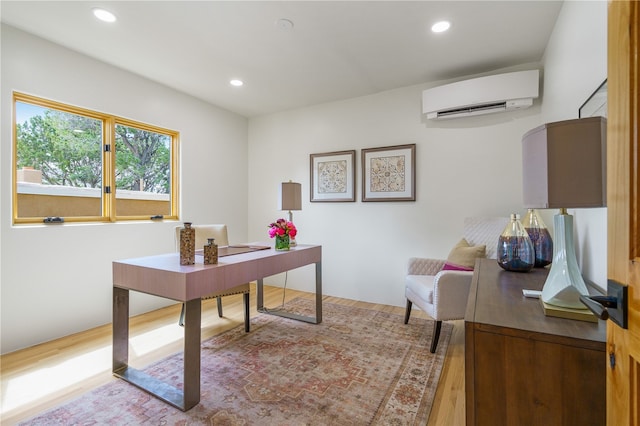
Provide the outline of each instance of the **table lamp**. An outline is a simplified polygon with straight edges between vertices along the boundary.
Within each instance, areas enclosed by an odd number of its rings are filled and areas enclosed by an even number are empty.
[[[288,182],[282,182],[279,189],[279,194],[278,201],[279,203],[278,210],[288,210],[288,221],[293,223],[293,218],[292,211],[296,211],[301,210],[301,184],[290,181]],[[290,238],[290,246],[294,246],[297,244],[294,238]]]
[[[543,124],[527,132],[522,139],[523,173],[523,198],[525,207],[542,209],[557,208],[560,212],[554,216],[554,247],[553,260],[541,297],[545,303],[565,308],[586,309],[579,299],[580,295],[587,295],[588,291],[578,266],[575,253],[573,234],[573,216],[566,213],[568,208],[606,207],[606,119],[602,117],[590,117]]]

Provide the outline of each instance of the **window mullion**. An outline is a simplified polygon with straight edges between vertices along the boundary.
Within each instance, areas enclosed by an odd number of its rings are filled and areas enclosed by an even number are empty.
[[[115,152],[115,120],[111,118],[104,119],[103,132],[103,189],[102,193],[103,201],[103,216],[113,222],[116,220],[115,209]],[[110,187],[110,191],[106,190]]]

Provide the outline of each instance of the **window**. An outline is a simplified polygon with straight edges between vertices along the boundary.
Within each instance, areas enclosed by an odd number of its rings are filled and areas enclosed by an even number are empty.
[[[177,218],[177,172],[178,132],[14,92],[14,170],[13,213],[14,223],[56,222],[63,221],[104,221]]]

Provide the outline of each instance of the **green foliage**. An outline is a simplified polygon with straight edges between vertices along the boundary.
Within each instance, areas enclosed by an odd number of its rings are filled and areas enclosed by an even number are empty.
[[[123,189],[168,194],[170,185],[170,143],[171,139],[169,136],[131,127],[116,125],[116,185],[117,189]]]
[[[42,171],[43,184],[98,188],[102,186],[102,121],[60,111],[46,109],[42,114],[33,116],[23,123],[16,126],[17,138],[17,167],[32,167]],[[125,190],[142,191],[168,194],[170,187],[170,136],[130,127],[116,125],[116,189]]]
[[[43,115],[35,115],[21,125],[17,125],[17,167],[31,167],[41,170],[44,184],[95,188],[101,186],[101,144],[102,126],[100,121],[53,110],[46,110]]]

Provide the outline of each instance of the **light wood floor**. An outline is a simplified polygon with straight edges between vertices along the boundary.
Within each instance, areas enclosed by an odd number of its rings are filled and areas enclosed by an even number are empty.
[[[12,425],[78,396],[96,387],[117,379],[111,375],[111,326],[107,325],[8,354],[0,357],[1,411],[0,421],[3,426]],[[183,330],[177,324],[181,304],[178,304],[132,318],[130,332],[130,365],[140,368],[181,350]],[[464,321],[453,321],[454,328],[428,425],[464,425]],[[206,339],[243,323],[241,295],[223,298],[224,318],[218,318],[214,300],[204,301],[202,319],[202,338]],[[386,305],[368,303],[325,296],[324,301],[396,313],[402,315],[405,309]],[[265,306],[276,307],[283,302],[283,291],[279,288],[265,286]],[[298,297],[314,298],[312,294],[287,289],[284,295],[288,300]],[[256,315],[255,300],[255,288],[252,284],[251,304],[251,316]],[[414,309],[412,317],[427,317],[421,312]]]

